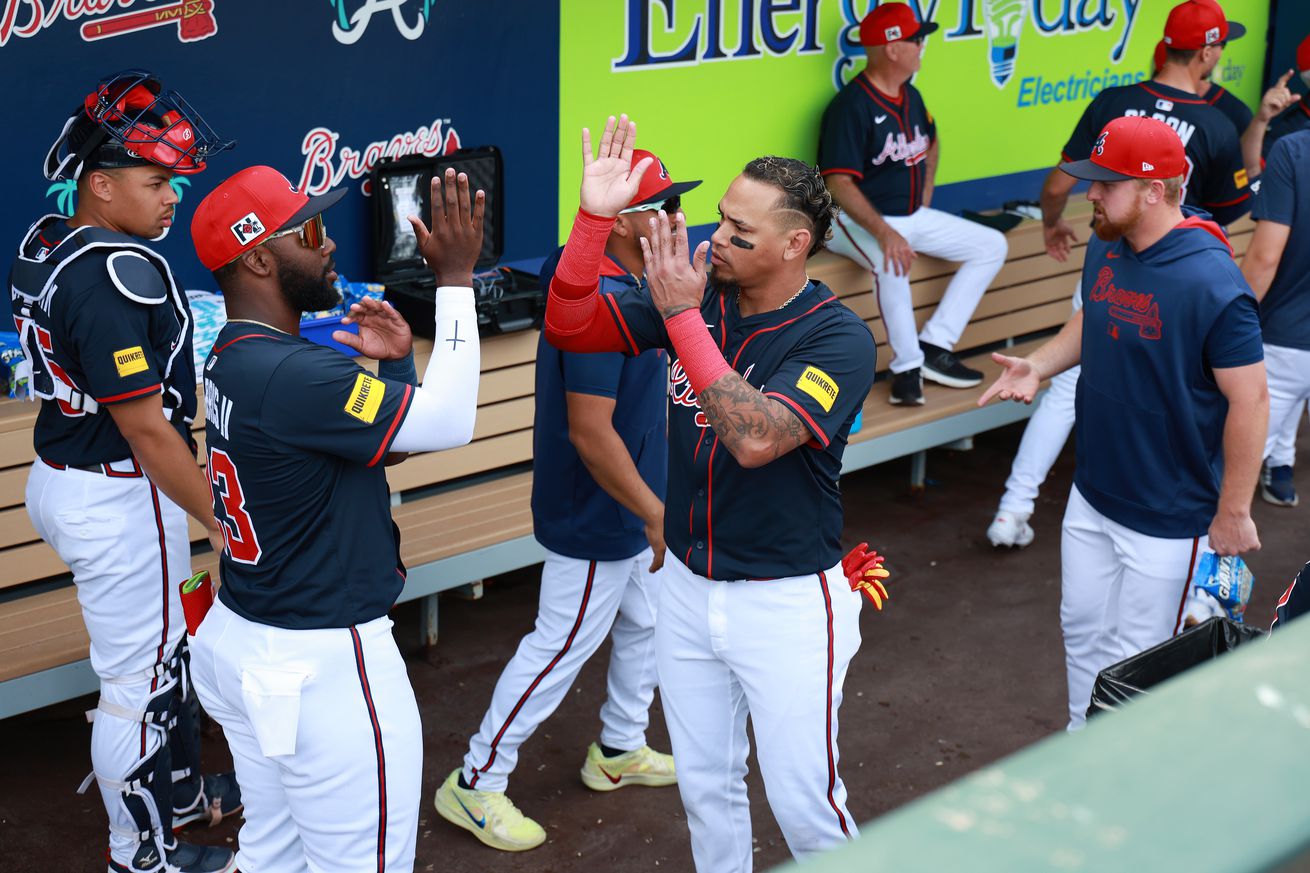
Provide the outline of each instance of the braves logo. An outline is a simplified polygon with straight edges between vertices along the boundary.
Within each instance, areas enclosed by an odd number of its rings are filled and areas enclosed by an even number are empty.
[[[1093,152],[1099,156],[1104,154],[1105,143],[1108,135],[1108,131],[1103,131],[1099,136],[1093,147]]]
[[[675,359],[672,363],[669,373],[669,396],[675,405],[695,410],[694,419],[696,425],[703,429],[710,428],[708,420],[700,409],[697,398],[692,390],[690,382],[679,360]]]
[[[429,125],[420,126],[416,130],[399,133],[386,140],[373,141],[361,150],[338,144],[341,134],[326,127],[315,127],[305,135],[301,147],[305,160],[298,186],[300,190],[312,196],[324,193],[348,178],[363,179],[362,190],[367,196],[370,192],[368,176],[373,166],[383,159],[419,154],[430,157],[450,153],[462,147],[460,135],[447,119],[437,118]]]
[[[151,5],[147,8],[94,18],[82,24],[79,31],[82,39],[89,42],[135,33],[152,28],[175,26],[179,41],[184,43],[200,41],[216,35],[218,28],[214,10],[217,0],[174,0],[170,2]],[[8,0],[0,13],[0,47],[13,38],[32,38],[61,19],[73,21],[99,15],[108,11],[116,5],[122,7],[133,5],[133,0]]]
[[[419,7],[413,23],[405,22],[402,9],[409,0],[368,0],[351,14],[347,14],[347,0],[330,0],[336,9],[337,19],[332,26],[332,34],[335,40],[344,45],[354,44],[362,37],[374,15],[383,12],[389,12],[400,35],[408,40],[417,40],[423,33],[430,16],[435,0],[423,0],[415,5]]]
[[[1153,300],[1154,295],[1117,287],[1113,284],[1114,276],[1112,268],[1105,266],[1099,270],[1096,282],[1088,296],[1093,302],[1109,302],[1108,314],[1111,318],[1134,325],[1138,328],[1139,336],[1143,339],[1155,341],[1162,338],[1162,321],[1160,317],[1159,304]],[[1110,335],[1117,340],[1120,335],[1116,325],[1111,324],[1109,330]]]

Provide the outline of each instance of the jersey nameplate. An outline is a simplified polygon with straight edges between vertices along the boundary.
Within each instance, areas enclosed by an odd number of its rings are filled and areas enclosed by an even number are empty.
[[[839,387],[835,381],[823,371],[813,366],[807,366],[798,379],[796,386],[816,400],[823,408],[825,412],[830,412],[839,392]]]
[[[113,357],[117,372],[120,378],[144,371],[149,368],[142,346],[134,346],[126,349],[115,351]]]
[[[367,424],[374,422],[385,392],[385,383],[364,373],[359,373],[344,408],[347,414]]]

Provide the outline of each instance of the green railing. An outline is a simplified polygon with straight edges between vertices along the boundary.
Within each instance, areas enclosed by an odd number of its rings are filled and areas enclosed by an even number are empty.
[[[1179,677],[1119,711],[1098,715],[1080,734],[1051,737],[864,826],[859,840],[800,866],[789,865],[778,870],[810,873],[1037,871],[1131,871],[1135,873],[1233,873],[1310,870],[1310,621],[1309,617]]]

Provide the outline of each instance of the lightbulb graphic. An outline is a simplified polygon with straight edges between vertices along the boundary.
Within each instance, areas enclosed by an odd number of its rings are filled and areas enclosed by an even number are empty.
[[[1025,16],[1026,0],[983,0],[982,7],[988,42],[990,71],[992,80],[997,88],[1003,88],[1013,74],[1018,48],[1018,42]]]

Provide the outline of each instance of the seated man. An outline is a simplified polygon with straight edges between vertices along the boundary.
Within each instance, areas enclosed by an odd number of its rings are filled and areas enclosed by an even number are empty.
[[[908,82],[919,68],[924,39],[938,27],[934,22],[919,22],[904,3],[883,3],[867,15],[860,25],[860,38],[868,54],[868,66],[838,93],[825,111],[819,144],[819,167],[839,208],[828,248],[873,271],[874,288],[892,352],[891,404],[923,405],[922,378],[963,389],[981,383],[982,373],[964,366],[952,351],[985,290],[1005,262],[1008,246],[1002,233],[930,207],[938,150],[936,127],[918,91]],[[917,251],[961,263],[930,320],[917,332],[909,273]]]

